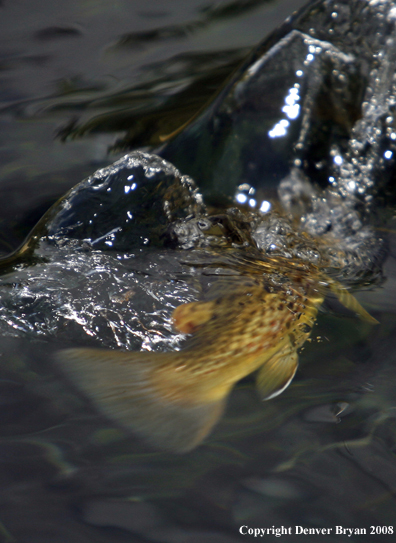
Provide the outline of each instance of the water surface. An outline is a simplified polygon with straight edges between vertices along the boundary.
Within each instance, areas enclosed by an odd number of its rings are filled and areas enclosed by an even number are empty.
[[[291,387],[281,396],[263,405],[256,395],[253,378],[246,378],[233,393],[223,420],[203,446],[186,455],[178,456],[155,451],[106,420],[77,392],[51,362],[47,354],[61,339],[89,342],[89,333],[113,319],[102,311],[111,300],[114,305],[114,319],[128,318],[129,299],[119,297],[127,293],[128,257],[117,271],[120,293],[110,283],[105,291],[95,290],[95,279],[102,287],[114,262],[108,255],[93,255],[99,275],[86,284],[87,259],[81,254],[72,272],[67,270],[68,254],[59,249],[58,268],[53,270],[45,285],[57,297],[66,272],[70,274],[70,312],[55,322],[37,319],[42,307],[55,298],[40,296],[41,266],[21,270],[17,277],[2,276],[3,287],[18,288],[30,280],[37,292],[21,291],[22,320],[13,309],[6,326],[15,326],[15,333],[2,338],[0,394],[1,534],[4,541],[43,542],[133,541],[233,543],[250,537],[238,534],[241,527],[336,527],[393,526],[396,517],[395,410],[395,262],[394,209],[391,204],[383,211],[389,255],[384,266],[385,283],[357,294],[360,301],[381,323],[375,328],[330,305],[321,313],[311,341],[301,353],[301,366]],[[197,110],[263,36],[299,6],[300,2],[150,2],[37,2],[17,1],[0,5],[1,20],[0,61],[0,116],[1,248],[4,253],[16,247],[51,203],[92,171],[115,160],[129,144],[138,147],[158,144],[158,134],[175,129]],[[147,321],[139,322],[139,310],[132,314],[122,334],[108,326],[105,341],[107,346],[138,348],[154,321],[164,325],[149,332],[149,348],[160,348],[165,334],[170,334],[169,313],[179,300],[194,299],[198,292],[191,284],[171,291],[165,263],[172,268],[171,256],[165,251],[153,257],[149,250],[132,269],[152,270],[145,280],[147,298],[154,304],[155,295],[169,311],[145,313]],[[75,326],[73,288],[82,288],[87,288],[84,299],[89,307],[86,321]],[[389,541],[392,536],[337,536],[334,530],[325,541]],[[287,541],[301,540],[301,536],[284,536]]]

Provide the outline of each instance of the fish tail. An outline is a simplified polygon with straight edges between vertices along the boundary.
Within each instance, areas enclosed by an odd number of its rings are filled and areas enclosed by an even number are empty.
[[[119,425],[139,435],[154,447],[180,453],[189,451],[199,444],[208,434],[220,417],[224,409],[226,392],[223,397],[210,400],[196,393],[187,397],[188,387],[184,387],[172,361],[179,353],[121,352],[110,350],[76,348],[58,352],[56,358],[62,369],[76,387],[86,394],[98,410]]]

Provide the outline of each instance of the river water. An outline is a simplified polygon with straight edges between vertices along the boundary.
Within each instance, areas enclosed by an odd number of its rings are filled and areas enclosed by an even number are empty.
[[[2,330],[11,327],[16,332],[1,339],[0,409],[0,538],[6,542],[89,542],[230,543],[254,538],[254,529],[266,529],[264,540],[308,541],[391,541],[396,525],[395,339],[396,241],[393,229],[393,203],[383,207],[381,227],[386,241],[387,258],[383,267],[384,281],[358,293],[359,302],[381,323],[375,327],[327,305],[301,355],[301,365],[293,384],[284,394],[264,404],[257,398],[253,379],[247,378],[233,392],[223,419],[205,443],[185,456],[153,450],[100,415],[84,397],[76,392],[46,356],[48,336],[85,341],[81,329],[60,330],[59,321],[44,320],[36,298],[20,295],[20,307],[6,318],[2,311]],[[48,207],[79,181],[123,155],[126,149],[158,147],[161,135],[177,129],[200,109],[255,45],[303,3],[297,0],[216,2],[171,0],[163,2],[85,0],[79,2],[7,0],[0,4],[0,251],[5,254],[16,248]],[[147,280],[147,292],[168,307],[176,306],[178,297],[194,300],[195,289],[168,293],[160,280],[172,266],[172,256],[166,253],[143,256],[139,266],[157,270],[157,281]],[[106,346],[131,348],[150,325],[150,318],[142,323],[134,314],[124,334],[102,340]],[[2,279],[2,288],[18,288],[28,279],[40,289],[42,269],[38,266]],[[92,321],[81,326],[89,341],[93,337],[103,292],[91,296]],[[71,264],[63,251],[49,277],[53,293],[59,288],[58,275]],[[102,288],[112,259],[96,255]],[[123,319],[127,316],[110,284],[109,295]],[[151,344],[161,345],[161,332],[150,335]],[[77,272],[85,274],[85,258],[79,258]],[[120,267],[119,286],[126,291],[125,277]],[[76,279],[71,273],[69,280],[71,297]],[[168,314],[151,313],[164,323]],[[352,536],[347,527],[362,531]]]

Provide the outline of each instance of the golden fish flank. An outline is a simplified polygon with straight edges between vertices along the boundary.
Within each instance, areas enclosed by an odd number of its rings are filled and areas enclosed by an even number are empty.
[[[184,304],[176,308],[173,314],[174,325],[179,331],[192,335],[184,350],[169,353],[129,352],[89,349],[69,349],[58,354],[58,358],[66,372],[77,386],[81,388],[104,414],[123,426],[137,433],[157,447],[179,452],[185,452],[197,446],[209,433],[222,414],[228,394],[238,381],[258,369],[257,384],[263,399],[269,399],[281,393],[290,383],[296,371],[298,363],[297,351],[309,336],[319,307],[324,299],[323,281],[313,280],[312,270],[304,273],[298,270],[288,271],[287,280],[280,286],[272,287],[257,271],[252,275],[235,277],[231,286],[229,280],[225,286],[216,289],[217,296],[206,301]],[[345,305],[370,322],[376,322],[344,288],[328,280],[326,288],[333,291]]]

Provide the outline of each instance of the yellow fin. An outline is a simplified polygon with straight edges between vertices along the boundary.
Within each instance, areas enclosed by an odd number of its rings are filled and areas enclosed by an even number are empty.
[[[170,392],[167,393],[166,382],[157,387],[154,381],[155,370],[172,360],[176,353],[151,353],[145,352],[131,353],[94,349],[70,349],[57,353],[56,357],[65,373],[78,388],[87,395],[95,406],[106,416],[122,426],[138,434],[155,447],[176,452],[186,452],[194,448],[205,438],[222,414],[225,403],[225,397],[212,402],[186,401],[172,394],[172,381],[168,382]],[[180,387],[180,383],[175,375],[176,386]]]
[[[175,308],[172,315],[173,324],[176,329],[183,333],[189,334],[194,332],[199,326],[207,322],[213,316],[214,301],[208,302],[194,302],[183,304]]]
[[[329,284],[330,289],[337,297],[342,304],[348,309],[354,312],[363,320],[372,324],[378,324],[380,323],[365,310],[354,296],[344,287],[340,284],[330,279]]]
[[[268,400],[273,398],[282,393],[290,384],[296,372],[298,365],[298,356],[296,351],[288,344],[287,346],[277,353],[267,362],[262,366],[258,373],[256,383],[259,393],[263,400]]]

